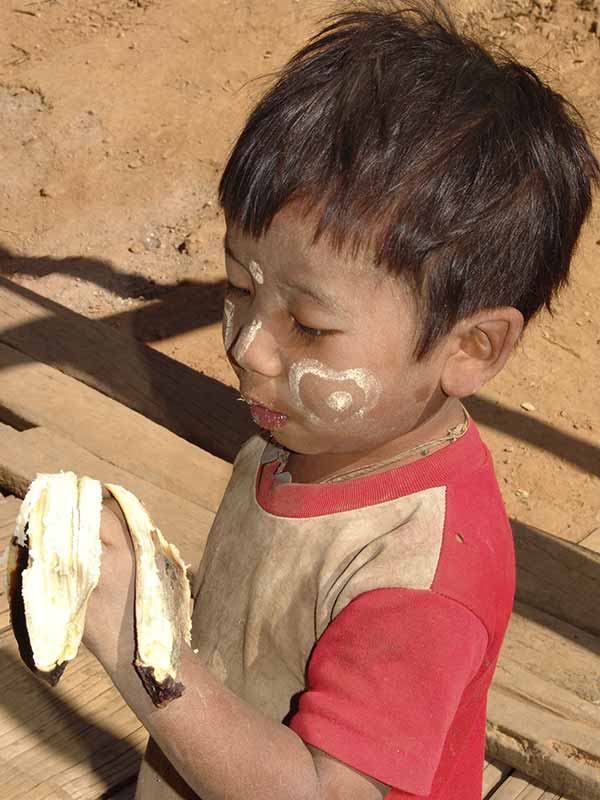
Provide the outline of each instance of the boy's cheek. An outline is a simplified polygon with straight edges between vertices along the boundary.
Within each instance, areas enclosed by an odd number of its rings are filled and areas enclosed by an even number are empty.
[[[324,425],[330,425],[351,420],[364,405],[364,395],[356,387],[347,381],[329,385],[313,376],[307,376],[300,385],[292,383],[290,395],[293,408],[308,421]]]
[[[289,372],[289,389],[291,405],[311,423],[332,426],[342,424],[353,425],[364,420],[376,407],[380,401],[382,390],[381,383],[372,373],[362,369],[335,370],[326,366],[315,360],[305,360],[291,365]]]

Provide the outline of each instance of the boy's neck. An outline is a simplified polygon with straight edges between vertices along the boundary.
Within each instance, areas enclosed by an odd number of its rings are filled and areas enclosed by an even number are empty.
[[[330,480],[338,475],[370,466],[369,474],[374,474],[398,466],[415,462],[424,457],[420,451],[414,452],[414,448],[445,438],[450,430],[462,424],[465,419],[465,410],[457,398],[448,398],[442,407],[433,415],[409,432],[373,450],[359,453],[339,453],[307,455],[291,452],[285,470],[290,473],[294,483],[318,483]],[[427,448],[429,453],[448,445],[448,441]],[[396,456],[398,460],[391,465],[387,462]]]

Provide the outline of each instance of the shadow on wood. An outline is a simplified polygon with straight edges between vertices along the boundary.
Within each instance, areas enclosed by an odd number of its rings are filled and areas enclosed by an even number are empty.
[[[520,522],[512,521],[517,565],[517,601],[545,612],[596,637],[600,637],[600,555],[580,546],[563,540]]]
[[[238,392],[188,367],[103,323],[89,319],[17,285],[4,278],[0,278],[0,341],[38,361],[48,364],[111,397],[211,453],[229,461],[233,460],[242,443],[256,430],[243,403],[238,402]]]
[[[0,635],[0,750],[7,774],[1,776],[3,787],[8,791],[6,780],[16,782],[18,794],[9,793],[11,797],[26,798],[31,790],[41,784],[53,790],[52,797],[78,797],[82,800],[91,800],[135,779],[148,735],[111,684],[100,666],[86,650],[67,669],[57,688],[52,689],[34,677],[18,659],[11,630]]]

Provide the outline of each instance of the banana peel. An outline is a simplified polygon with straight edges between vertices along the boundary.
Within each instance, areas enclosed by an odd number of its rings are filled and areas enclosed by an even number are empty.
[[[57,684],[67,665],[76,655],[82,638],[89,599],[100,578],[102,545],[99,537],[103,494],[112,496],[121,508],[132,540],[135,557],[135,630],[136,648],[134,664],[154,704],[160,708],[184,693],[184,686],[177,678],[182,648],[191,638],[191,594],[184,564],[176,547],[168,543],[136,496],[119,485],[107,484],[104,490],[100,481],[67,473],[39,474],[31,484],[21,506],[7,555],[7,587],[12,625],[22,660],[34,672],[53,686]]]

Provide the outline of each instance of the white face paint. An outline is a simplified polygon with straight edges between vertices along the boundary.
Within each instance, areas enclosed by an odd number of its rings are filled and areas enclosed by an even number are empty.
[[[251,259],[248,266],[249,271],[253,279],[257,284],[262,285],[264,282],[264,277],[262,269],[259,263]]]
[[[352,415],[352,419],[362,417],[371,410],[377,403],[381,393],[381,385],[375,376],[363,369],[349,369],[341,371],[337,371],[327,367],[315,359],[306,359],[291,365],[289,372],[289,384],[292,401],[297,408],[304,410],[305,406],[301,398],[300,391],[302,379],[307,375],[313,375],[327,381],[345,382],[350,381],[354,382],[363,394],[364,404]],[[352,395],[344,390],[329,395],[327,405],[335,410],[340,412],[349,408],[353,401]],[[318,416],[308,411],[309,418],[313,421],[318,421]]]
[[[233,341],[233,321],[235,310],[235,305],[230,299],[226,298],[224,302],[223,331],[223,339],[226,352],[229,350]]]
[[[347,410],[352,405],[353,401],[352,395],[348,392],[342,391],[336,391],[329,395],[326,402],[329,407],[334,410],[340,412]]]
[[[251,323],[243,328],[240,332],[236,342],[231,352],[234,359],[240,364],[249,348],[252,344],[258,332],[262,326],[262,320],[254,319]]]

